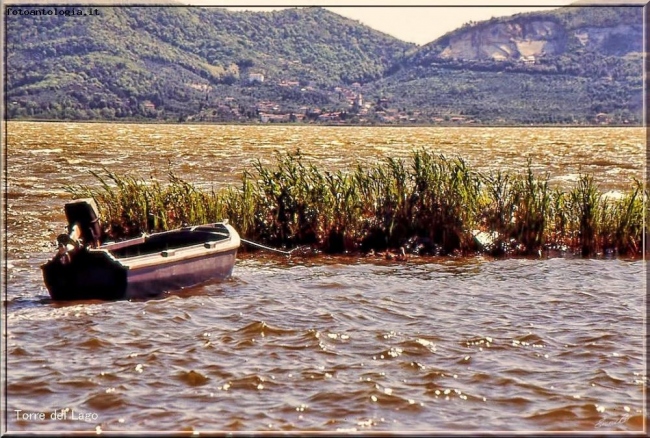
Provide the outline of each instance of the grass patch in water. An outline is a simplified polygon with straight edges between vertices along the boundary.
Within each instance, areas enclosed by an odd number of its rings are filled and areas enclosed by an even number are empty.
[[[461,157],[451,159],[422,150],[413,152],[409,160],[389,158],[371,166],[359,164],[347,171],[328,171],[308,162],[299,151],[277,155],[275,166],[265,166],[259,160],[243,175],[240,188],[230,187],[220,190],[201,190],[169,171],[167,184],[115,174],[104,168],[104,174],[93,173],[100,183],[99,187],[70,186],[65,189],[75,198],[90,197],[97,203],[108,238],[114,240],[190,225],[213,222],[227,217],[244,238],[277,247],[292,248],[306,244],[326,253],[352,253],[404,248],[410,253],[440,255],[486,252],[495,255],[531,255],[547,249],[564,250],[588,256],[604,253],[637,256],[641,254],[644,235],[643,209],[647,193],[639,181],[634,181],[631,191],[618,198],[605,197],[589,175],[581,175],[575,187],[568,191],[549,188],[548,175],[534,175],[529,162],[524,173],[495,172],[486,174],[473,171]],[[490,244],[480,245],[475,236],[477,231],[490,232]]]

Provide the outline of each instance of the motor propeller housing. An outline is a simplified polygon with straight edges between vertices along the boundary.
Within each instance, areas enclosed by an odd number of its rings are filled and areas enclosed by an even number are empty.
[[[84,245],[92,247],[99,247],[102,237],[102,231],[97,206],[92,198],[82,198],[65,204],[64,208],[68,224],[68,229],[72,235],[75,230],[75,225],[78,229],[76,234],[80,234],[79,237]]]

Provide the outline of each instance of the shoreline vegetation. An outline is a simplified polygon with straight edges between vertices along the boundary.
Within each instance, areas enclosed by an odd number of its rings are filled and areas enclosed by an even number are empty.
[[[100,183],[98,187],[79,185],[65,187],[74,198],[94,198],[109,240],[117,240],[170,229],[228,219],[244,238],[277,248],[309,247],[315,253],[340,254],[371,254],[379,252],[435,256],[485,254],[496,256],[539,256],[546,250],[586,257],[606,255],[632,257],[641,257],[648,232],[644,230],[643,209],[648,194],[640,181],[634,180],[626,193],[616,198],[604,196],[590,175],[581,175],[575,185],[567,190],[549,187],[549,175],[534,175],[530,164],[521,172],[478,172],[471,169],[462,158],[449,158],[423,150],[414,150],[408,159],[387,158],[372,165],[357,164],[345,171],[327,171],[310,162],[299,151],[277,154],[274,165],[265,165],[259,160],[243,174],[240,187],[227,187],[217,191],[200,189],[169,171],[168,183],[115,174],[104,168],[103,173],[91,172]]]
[[[607,124],[585,123],[532,123],[528,124],[514,123],[479,123],[463,124],[451,121],[439,122],[413,122],[389,123],[385,122],[357,123],[314,122],[310,123],[300,122],[278,122],[242,121],[237,122],[229,121],[199,121],[195,120],[180,122],[176,120],[160,119],[125,119],[121,120],[109,119],[47,119],[25,118],[12,118],[5,122],[28,123],[68,123],[91,124],[162,125],[237,126],[260,126],[265,127],[272,126],[283,127],[287,126],[296,127],[311,127],[318,126],[344,128],[348,127],[397,128],[483,128],[564,128],[582,128],[591,129],[596,128],[600,129],[607,128],[643,128],[641,123],[611,123]]]

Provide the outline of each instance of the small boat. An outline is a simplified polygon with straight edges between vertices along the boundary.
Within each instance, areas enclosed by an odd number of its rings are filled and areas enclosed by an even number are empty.
[[[64,205],[70,233],[58,236],[59,248],[54,257],[42,266],[44,281],[52,300],[101,300],[144,299],[216,279],[225,279],[231,276],[240,242],[240,236],[227,221],[182,228],[143,236],[123,241],[100,243],[101,230],[96,205],[92,199],[79,199]]]

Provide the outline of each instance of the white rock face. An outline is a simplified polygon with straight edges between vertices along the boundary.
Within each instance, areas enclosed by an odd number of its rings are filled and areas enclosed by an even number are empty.
[[[602,48],[603,44],[611,37],[632,38],[634,34],[642,36],[642,31],[640,27],[629,25],[619,25],[614,27],[601,28],[595,27],[585,27],[575,31],[574,34],[584,47],[596,49]]]
[[[642,41],[642,26],[622,25],[601,28],[593,27],[585,27],[568,32],[558,23],[548,20],[535,20],[526,22],[496,23],[492,25],[477,25],[474,29],[470,28],[451,37],[448,44],[439,56],[449,59],[476,60],[512,60],[534,62],[538,57],[546,55],[557,55],[564,52],[571,37],[575,37],[586,49],[601,50],[610,38],[635,38]]]
[[[523,24],[519,23],[499,23],[489,26],[481,26],[474,30],[469,30],[451,38],[448,47],[444,49],[440,56],[447,58],[455,58],[469,60],[491,59],[495,60],[518,59],[532,56],[536,57],[545,54],[557,54],[562,47],[565,39],[565,33],[562,27],[551,21],[534,21]]]

